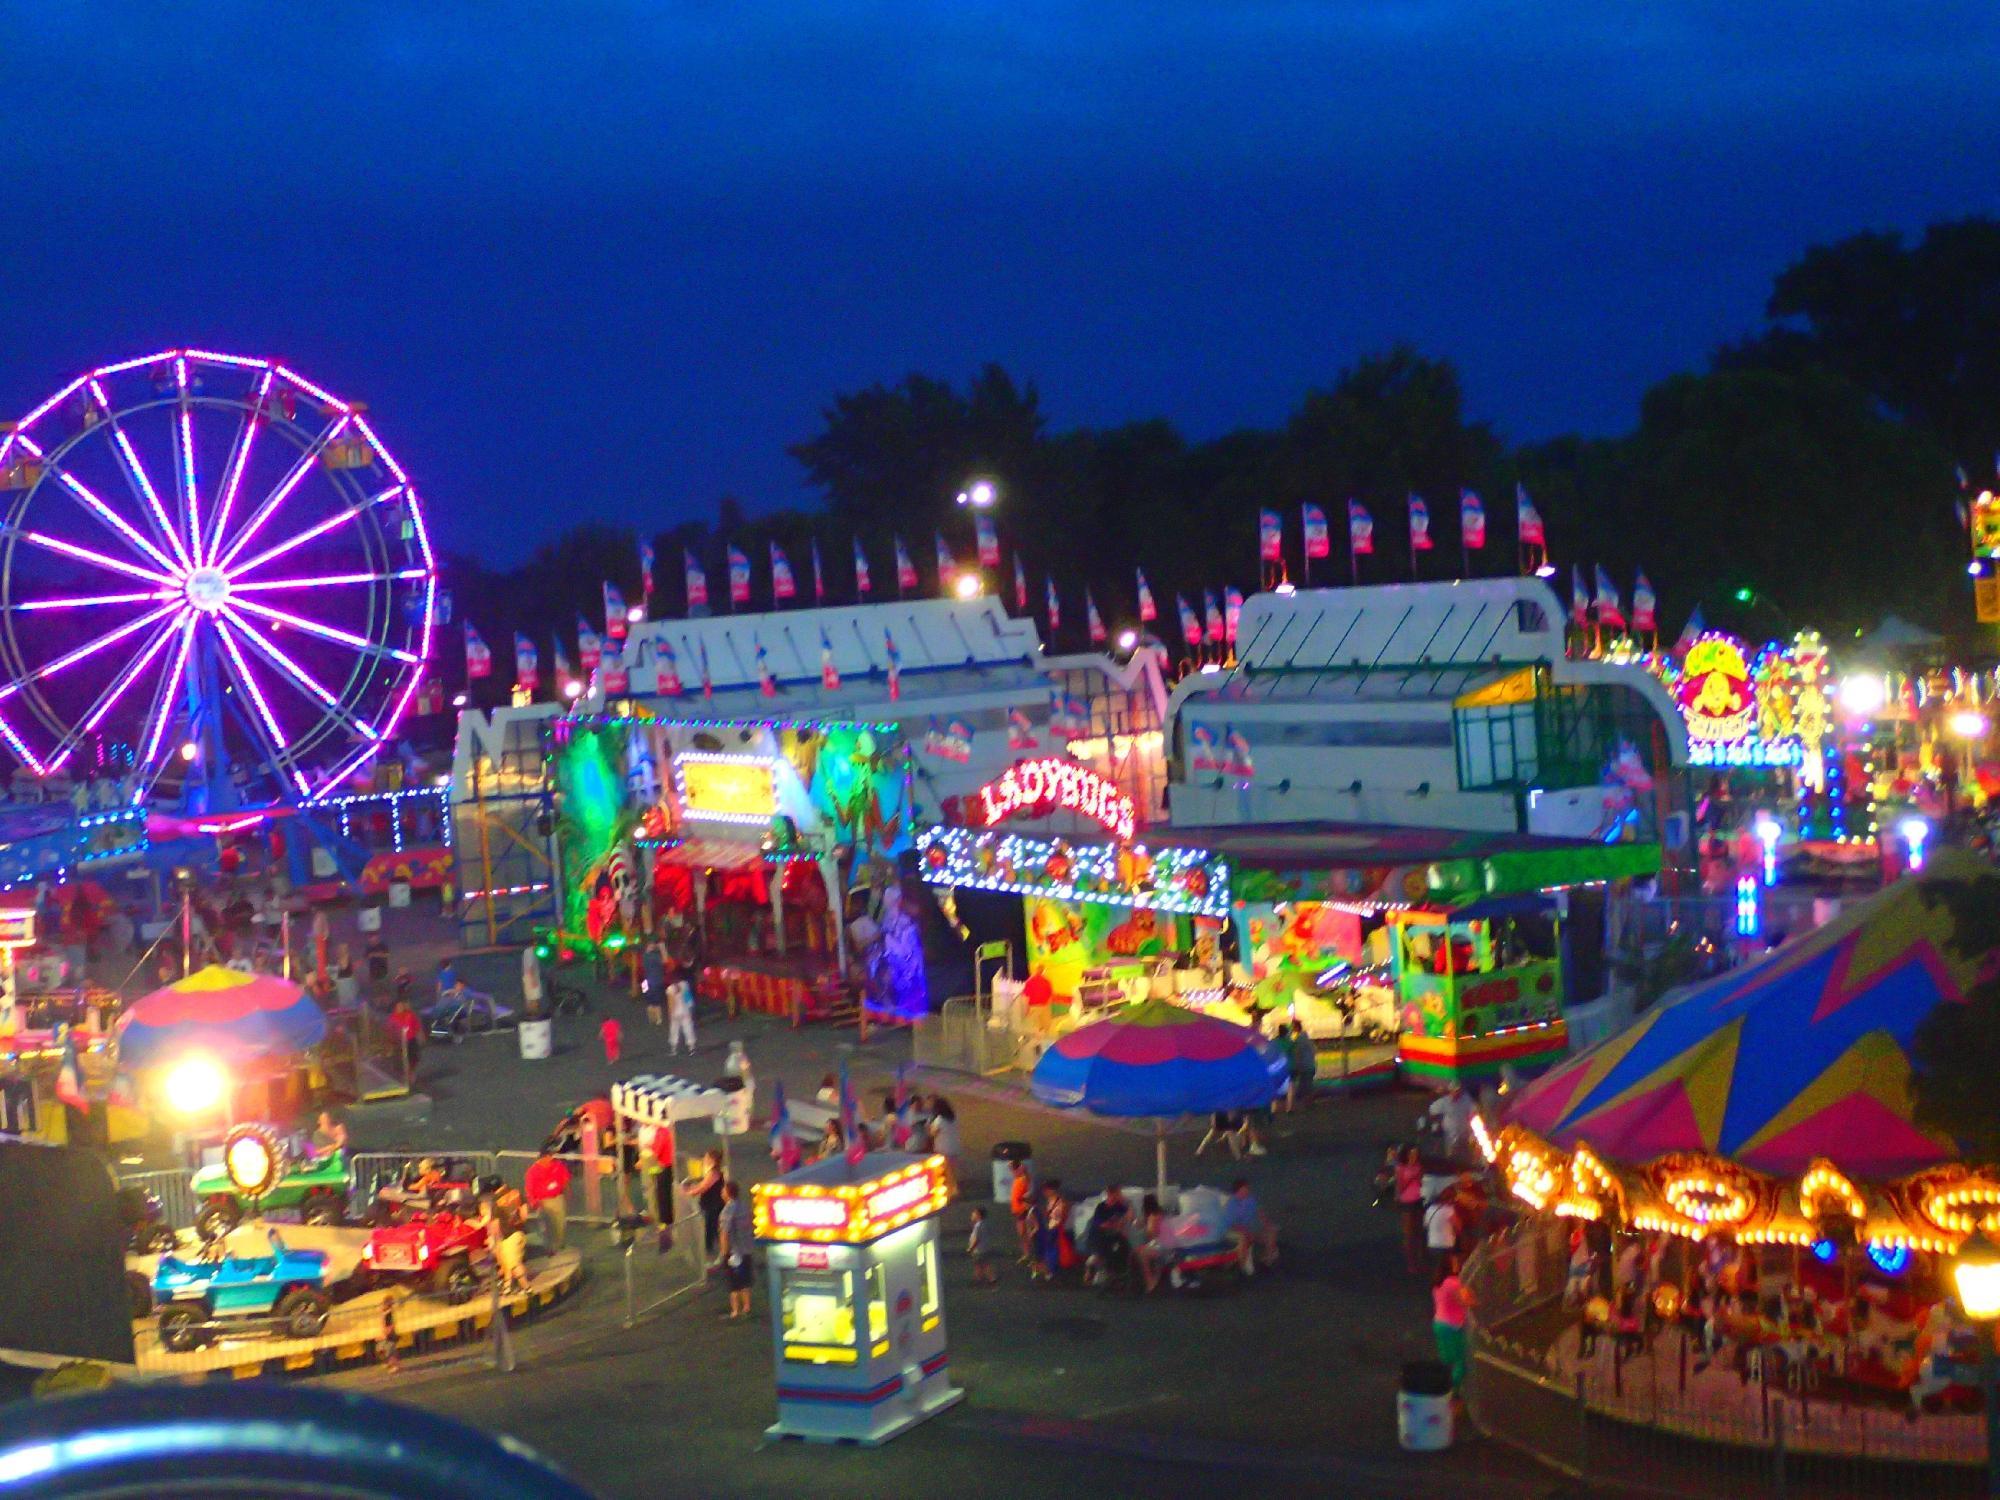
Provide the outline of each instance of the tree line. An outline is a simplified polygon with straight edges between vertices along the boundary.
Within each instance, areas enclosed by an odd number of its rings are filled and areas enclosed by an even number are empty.
[[[1305,395],[1284,421],[1194,442],[1163,418],[1095,428],[1052,429],[1035,386],[990,363],[963,385],[921,372],[833,397],[814,432],[791,447],[823,508],[749,516],[734,497],[721,498],[713,520],[688,521],[650,538],[658,559],[654,614],[683,612],[683,552],[702,562],[714,608],[727,609],[726,546],[751,559],[752,609],[770,608],[769,544],[786,550],[804,603],[812,601],[811,546],[818,541],[831,603],[854,599],[853,542],[865,548],[876,599],[896,597],[893,538],[904,539],[924,596],[937,593],[936,531],[965,565],[974,559],[971,517],[953,499],[977,475],[998,483],[1003,568],[987,580],[1012,602],[1012,554],[1023,557],[1033,613],[1043,616],[1043,579],[1054,578],[1064,614],[1052,646],[1082,647],[1086,586],[1112,625],[1135,618],[1135,568],[1144,570],[1171,637],[1174,594],[1258,586],[1257,511],[1284,513],[1289,571],[1300,574],[1299,506],[1320,504],[1333,528],[1333,557],[1314,571],[1325,582],[1345,581],[1345,501],[1356,498],[1374,513],[1376,553],[1362,562],[1364,583],[1411,576],[1403,505],[1412,493],[1428,500],[1435,548],[1420,561],[1425,578],[1458,573],[1460,490],[1482,496],[1490,526],[1474,575],[1516,570],[1515,486],[1525,486],[1543,518],[1562,593],[1570,564],[1607,566],[1628,594],[1635,569],[1651,577],[1669,633],[1698,606],[1706,620],[1766,637],[1813,625],[1839,638],[1894,612],[1970,639],[1972,606],[1958,501],[1993,482],[2000,441],[2000,220],[1974,218],[1932,225],[1917,241],[1875,231],[1809,250],[1776,277],[1760,326],[1646,392],[1630,433],[1515,444],[1466,414],[1461,379],[1451,363],[1404,345],[1363,356]],[[577,614],[600,624],[603,580],[639,597],[639,535],[611,521],[588,521],[541,547],[521,567],[497,572],[461,556],[446,563],[458,610],[482,629],[497,658],[492,692],[509,679],[512,631],[572,641]]]

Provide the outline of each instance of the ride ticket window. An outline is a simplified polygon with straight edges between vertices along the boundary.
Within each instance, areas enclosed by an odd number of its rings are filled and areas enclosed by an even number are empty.
[[[853,1363],[857,1359],[853,1302],[848,1273],[838,1271],[789,1269],[782,1271],[780,1291],[784,1356],[788,1359],[812,1363]]]
[[[870,1347],[876,1353],[885,1352],[887,1344],[888,1314],[885,1267],[879,1261],[868,1268],[868,1323]]]
[[[939,1273],[937,1259],[937,1244],[927,1239],[918,1246],[918,1263],[922,1293],[921,1311],[922,1327],[926,1332],[937,1325],[940,1303]]]

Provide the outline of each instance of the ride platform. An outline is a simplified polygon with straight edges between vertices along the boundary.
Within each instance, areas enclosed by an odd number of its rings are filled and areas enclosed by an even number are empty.
[[[253,1319],[198,1349],[174,1353],[160,1343],[155,1316],[134,1319],[135,1365],[141,1377],[198,1380],[304,1377],[356,1368],[382,1358],[384,1301],[394,1297],[398,1355],[414,1357],[455,1344],[476,1342],[490,1333],[494,1305],[489,1287],[483,1287],[467,1302],[455,1305],[399,1279],[336,1301],[321,1334],[311,1339],[266,1336]],[[581,1252],[568,1248],[549,1256],[529,1256],[530,1290],[500,1299],[512,1326],[534,1318],[566,1299],[582,1281]],[[328,1255],[329,1286],[337,1293],[353,1276],[369,1231],[361,1228],[273,1225],[289,1248],[324,1250]],[[150,1279],[158,1256],[131,1256],[126,1264]],[[252,1221],[234,1231],[232,1237],[263,1234],[262,1221]]]

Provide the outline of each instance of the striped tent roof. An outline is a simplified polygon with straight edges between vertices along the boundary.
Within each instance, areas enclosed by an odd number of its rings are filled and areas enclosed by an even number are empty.
[[[1919,1026],[1938,1005],[1964,1003],[1966,988],[2000,962],[2000,918],[1981,916],[2000,913],[2000,872],[1973,857],[1946,853],[1921,875],[1905,880],[1761,961],[1733,971],[1660,1006],[1624,1031],[1531,1083],[1508,1111],[1508,1120],[1567,1150],[1582,1142],[1610,1161],[1634,1165],[1683,1150],[1722,1156],[1761,1173],[1791,1175],[1824,1157],[1855,1180],[1887,1181],[1956,1158],[1950,1143],[1918,1128],[1912,1118],[1910,1049]]]

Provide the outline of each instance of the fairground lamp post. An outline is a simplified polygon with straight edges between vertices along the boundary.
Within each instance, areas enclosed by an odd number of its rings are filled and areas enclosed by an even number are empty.
[[[1996,1358],[1995,1335],[2000,1326],[2000,1248],[1982,1229],[1968,1238],[1960,1248],[1951,1268],[1962,1312],[1977,1326],[1980,1336],[1980,1375],[1987,1447],[1987,1493],[1991,1500],[2000,1500],[2000,1358]]]

